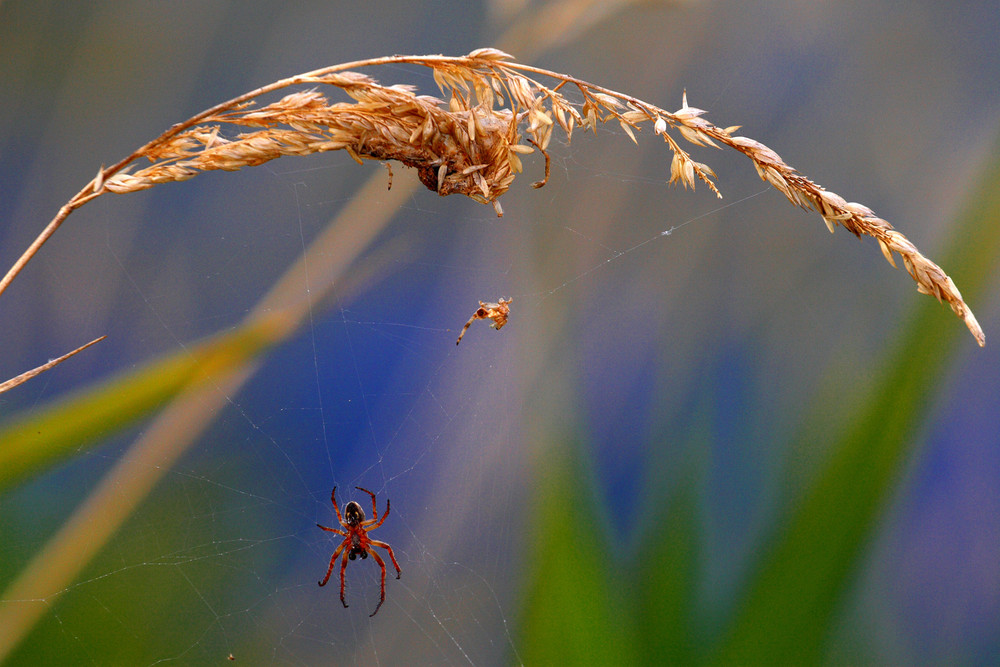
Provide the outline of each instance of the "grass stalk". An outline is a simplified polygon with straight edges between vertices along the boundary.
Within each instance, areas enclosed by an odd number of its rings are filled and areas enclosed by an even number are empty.
[[[0,281],[0,294],[76,208],[104,194],[137,192],[163,183],[186,180],[210,170],[234,171],[286,156],[345,149],[354,159],[395,160],[416,170],[421,183],[441,195],[462,194],[502,212],[499,200],[522,170],[521,155],[545,151],[557,125],[570,137],[577,126],[595,130],[598,123],[616,122],[633,141],[644,123],[663,139],[672,153],[670,182],[693,188],[699,180],[721,197],[712,168],[693,159],[673,134],[696,146],[726,146],[750,158],[759,175],[795,205],[818,213],[832,233],[838,224],[858,236],[875,237],[887,261],[894,265],[897,254],[920,291],[948,304],[983,347],[985,335],[951,278],[887,221],[862,204],[851,202],[800,174],[764,143],[736,134],[740,126],[718,127],[703,118],[706,111],[690,106],[684,94],[681,108],[673,113],[629,95],[558,72],[519,63],[499,49],[483,48],[464,56],[388,56],[330,66],[276,81],[203,111],[176,125],[99,174],[61,209]],[[409,85],[386,86],[354,69],[401,64],[429,67],[444,99],[419,94]],[[290,93],[275,102],[257,108],[258,97],[297,85],[329,86],[345,92],[354,102],[331,103],[317,88]],[[226,126],[240,128],[243,132],[227,137]],[[153,164],[133,171],[141,157]],[[557,82],[552,88],[541,83],[542,78]],[[564,93],[575,88],[574,100]]]

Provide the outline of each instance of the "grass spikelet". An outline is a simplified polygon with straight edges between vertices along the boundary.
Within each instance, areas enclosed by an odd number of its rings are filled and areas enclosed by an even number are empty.
[[[669,181],[694,189],[699,180],[721,197],[712,169],[688,155],[671,133],[698,147],[729,147],[750,159],[760,176],[798,207],[816,212],[832,232],[838,224],[857,236],[874,236],[887,260],[895,266],[893,255],[897,253],[920,291],[948,304],[965,323],[981,347],[986,339],[975,317],[946,273],[924,255],[904,236],[866,206],[850,202],[801,175],[770,148],[751,138],[735,135],[740,126],[718,127],[705,120],[705,111],[689,105],[685,91],[680,109],[672,113],[634,97],[566,75],[515,62],[509,54],[487,47],[463,56],[391,56],[337,65],[283,79],[213,107],[173,127],[111,167],[104,169],[61,209],[0,282],[0,294],[74,209],[105,193],[127,194],[167,183],[187,180],[209,170],[234,171],[284,157],[343,150],[356,160],[397,161],[416,170],[419,181],[442,196],[461,194],[493,207],[502,216],[499,200],[523,169],[519,155],[538,149],[546,159],[546,177],[534,187],[544,186],[549,166],[548,145],[556,125],[570,138],[577,125],[596,131],[597,124],[615,121],[634,142],[641,125],[648,122],[672,152]],[[412,85],[384,85],[356,68],[406,63],[430,68],[442,98],[418,94]],[[311,86],[259,107],[257,98],[293,86]],[[330,102],[325,92],[336,88],[353,101]],[[140,158],[150,163],[139,169]]]

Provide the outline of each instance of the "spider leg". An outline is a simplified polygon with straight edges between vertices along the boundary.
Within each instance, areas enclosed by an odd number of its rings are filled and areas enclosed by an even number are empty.
[[[380,594],[380,600],[374,611],[370,615],[371,618],[376,614],[384,602],[385,598],[385,588],[386,568],[383,559],[373,550],[369,551],[380,567],[381,571]]]
[[[348,561],[348,556],[351,550],[344,550],[341,561],[340,576],[340,598],[343,605],[346,609],[348,606],[345,599],[345,572]]]
[[[317,523],[316,525],[323,530],[336,533],[342,536],[347,537],[349,533],[333,528],[327,527]]]
[[[526,139],[537,148],[543,155],[545,159],[545,167],[544,178],[540,181],[532,183],[532,187],[536,189],[543,187],[548,181],[550,174],[550,156],[540,145],[530,138]]]
[[[369,539],[370,545],[378,546],[385,549],[388,553],[397,572],[397,579],[399,579],[401,574],[401,570],[395,558],[393,550],[391,546],[384,542]],[[378,560],[376,551],[372,550],[371,553]]]
[[[478,313],[474,314],[464,326],[456,342],[456,346],[460,343],[465,334],[475,320],[479,319]]]
[[[336,549],[331,558],[328,570],[324,578],[318,585],[322,587],[327,583],[331,575],[335,562],[347,543],[346,539]],[[345,556],[346,558],[346,551]]]
[[[387,498],[386,510],[382,517],[377,523],[373,520],[365,523],[373,523],[375,524],[365,528],[365,531],[368,532],[373,530],[381,526],[389,514],[390,508],[390,502]]]
[[[378,516],[376,501],[376,496],[372,491],[365,489],[361,487],[354,487],[359,490],[367,493],[371,496],[373,505],[373,516],[371,520],[362,523],[362,525],[373,523],[377,520]]]
[[[336,486],[332,489],[331,500],[335,510],[338,520],[343,527],[345,524],[342,517],[341,512],[335,498]]]

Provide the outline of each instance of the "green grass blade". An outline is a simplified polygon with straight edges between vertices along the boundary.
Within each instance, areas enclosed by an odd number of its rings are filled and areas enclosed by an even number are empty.
[[[690,476],[681,481],[670,497],[666,509],[653,520],[659,521],[659,527],[650,537],[637,554],[638,561],[636,589],[638,593],[636,620],[636,630],[647,664],[692,664],[697,654],[696,633],[694,625],[697,578],[699,573],[698,561],[700,550],[695,474],[693,470]]]
[[[234,368],[257,355],[275,340],[274,329],[267,321],[235,329],[151,362],[132,372],[127,373],[96,386],[90,386],[56,404],[13,417],[0,427],[0,492],[23,481],[28,477],[76,455],[151,413],[189,386]]]
[[[964,328],[942,307],[922,299],[917,313],[906,329],[897,348],[880,371],[869,400],[846,428],[846,434],[832,447],[829,461],[823,466],[779,533],[749,586],[747,595],[718,657],[720,664],[752,664],[765,663],[802,664],[820,662],[833,617],[864,554],[864,549],[892,495],[906,461],[918,443],[918,431],[937,395],[963,338],[970,348],[974,345]],[[955,229],[956,245],[962,249],[943,258],[943,262],[971,305],[980,304],[1000,253],[1000,148],[995,161],[967,213],[963,215]],[[801,439],[802,446],[809,446],[810,433],[807,427]]]
[[[527,549],[530,574],[522,607],[520,655],[526,665],[598,665],[635,664],[634,647],[626,621],[612,592],[608,568],[613,564],[612,549],[600,536],[594,517],[599,515],[587,490],[589,485],[579,468],[580,464],[567,451],[568,447],[551,454],[539,472],[544,482],[537,485],[538,493],[532,504],[533,541]]]
[[[698,622],[698,586],[703,573],[704,543],[699,499],[704,492],[707,456],[713,447],[714,434],[711,416],[713,398],[710,383],[704,381],[698,398],[687,412],[687,423],[678,428],[677,422],[660,426],[656,451],[649,451],[646,484],[659,506],[649,513],[651,526],[635,555],[634,584],[636,603],[634,614],[635,632],[646,665],[693,665],[705,652]],[[658,490],[664,487],[663,475],[666,470],[673,470],[673,484],[665,500]],[[664,460],[666,450],[674,453]]]

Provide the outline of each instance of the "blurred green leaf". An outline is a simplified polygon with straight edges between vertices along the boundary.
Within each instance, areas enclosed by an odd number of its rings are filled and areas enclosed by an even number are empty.
[[[533,541],[528,549],[530,574],[522,608],[520,656],[527,665],[607,665],[636,663],[635,648],[628,621],[612,594],[608,569],[612,562],[613,549],[601,538],[594,517],[599,515],[587,490],[589,485],[579,466],[580,458],[570,455],[566,447],[553,446],[539,469],[538,493],[532,504]]]
[[[697,655],[694,616],[700,547],[698,525],[696,476],[692,474],[683,479],[671,496],[664,511],[654,518],[658,526],[638,552],[636,632],[647,664],[691,664]]]
[[[940,392],[957,351],[975,346],[964,326],[946,310],[922,296],[916,315],[900,337],[898,347],[879,370],[869,398],[831,450],[831,455],[777,533],[758,570],[727,639],[717,657],[720,664],[807,664],[821,661],[832,620],[865,553],[864,548],[892,496],[908,458],[918,444],[919,429]],[[972,306],[980,304],[1000,251],[1000,147],[995,161],[969,207],[954,229],[957,248],[941,261]],[[804,448],[823,435],[806,424],[798,444]],[[969,354],[980,354],[978,347]]]
[[[294,541],[255,539],[252,535],[276,534],[284,528],[272,513],[240,512],[223,521],[203,522],[191,520],[191,511],[211,515],[225,502],[231,485],[167,485],[158,488],[154,502],[145,502],[72,584],[74,593],[45,601],[51,609],[3,664],[18,665],[144,665],[158,660],[189,665],[226,665],[228,652],[257,638],[260,630],[245,618],[260,600],[273,594],[273,581],[287,574],[281,567],[282,559],[302,546]],[[210,628],[217,623],[225,626],[225,641],[205,640],[200,631],[194,634],[202,641],[192,641],[192,628]],[[191,585],[213,605],[191,604]],[[212,452],[206,455],[223,470],[228,454]],[[242,664],[255,664],[254,655],[237,651]],[[154,525],[158,534],[171,536],[160,540],[148,540],[148,532]],[[238,473],[231,477],[224,471],[225,481],[240,484]],[[6,566],[15,565],[0,558],[0,579]],[[178,659],[178,646],[185,647]],[[258,575],[247,578],[248,570]]]
[[[55,404],[11,418],[0,429],[0,492],[46,467],[56,465],[143,418],[188,387],[235,368],[258,355],[277,339],[277,329],[272,321],[265,320],[221,334],[163,357],[97,386],[89,386]]]
[[[634,618],[637,638],[646,664],[694,664],[704,652],[703,640],[698,631],[697,607],[699,578],[703,573],[701,562],[704,544],[701,532],[702,519],[699,509],[699,495],[703,492],[705,464],[715,436],[711,417],[715,396],[711,382],[703,381],[696,399],[692,401],[685,423],[665,422],[657,428],[659,446],[647,453],[648,462],[646,484],[656,502],[663,500],[657,490],[664,487],[663,470],[675,469],[674,482],[665,501],[651,513],[651,527],[636,553]],[[671,464],[655,462],[669,449]],[[678,465],[676,452],[684,452]]]

